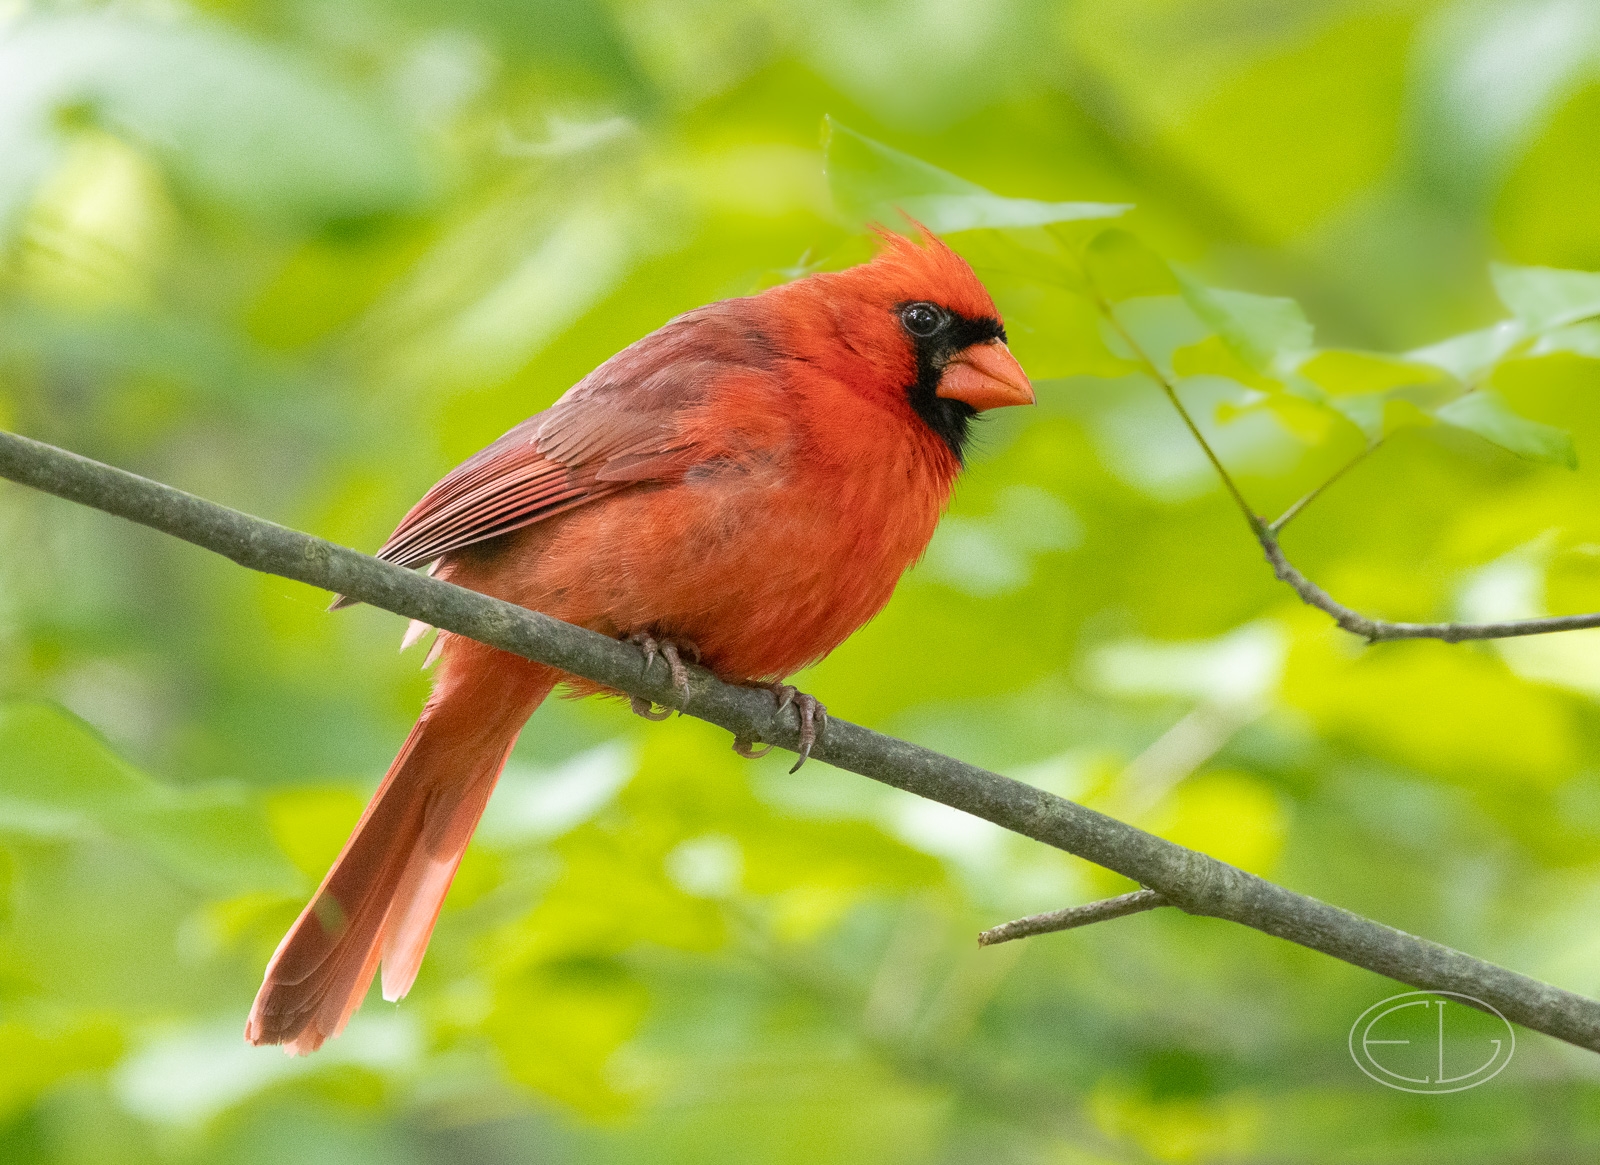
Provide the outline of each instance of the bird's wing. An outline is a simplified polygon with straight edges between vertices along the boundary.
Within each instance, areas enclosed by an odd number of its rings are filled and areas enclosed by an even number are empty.
[[[443,478],[411,509],[377,556],[408,568],[422,565],[452,551],[493,538],[642,482],[675,480],[695,464],[721,454],[707,445],[702,427],[685,425],[684,418],[726,382],[770,378],[771,356],[724,316],[703,309],[677,320],[602,365],[548,409],[517,426]]]

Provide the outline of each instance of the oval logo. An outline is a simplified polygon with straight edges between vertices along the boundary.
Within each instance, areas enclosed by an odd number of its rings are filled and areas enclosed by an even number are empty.
[[[1512,1024],[1492,1006],[1474,997],[1447,991],[1415,991],[1393,996],[1373,1005],[1358,1018],[1350,1031],[1349,1046],[1352,1057],[1364,1073],[1384,1086],[1407,1092],[1443,1094],[1471,1089],[1493,1078],[1510,1062],[1516,1042]]]

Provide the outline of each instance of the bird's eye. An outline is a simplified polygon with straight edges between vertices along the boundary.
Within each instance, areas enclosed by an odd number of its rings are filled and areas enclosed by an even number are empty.
[[[932,335],[942,327],[945,321],[945,313],[935,305],[924,302],[916,302],[908,305],[901,309],[900,315],[904,326],[913,335],[919,337],[927,337]]]

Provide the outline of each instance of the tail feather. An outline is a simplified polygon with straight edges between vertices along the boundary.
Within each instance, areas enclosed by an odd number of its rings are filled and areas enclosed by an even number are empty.
[[[384,1000],[393,1002],[403,998],[413,984],[446,895],[477,824],[516,738],[512,737],[492,766],[486,768],[449,812],[436,812],[426,824],[423,843],[415,848],[403,874],[385,925],[382,949],[382,988]]]
[[[459,864],[459,860],[441,860],[429,858],[419,851],[408,866],[396,896],[396,902],[386,925],[381,949],[382,993],[385,1001],[394,1002],[404,997],[413,984],[445,896]]]
[[[256,1044],[282,1043],[290,1053],[306,1054],[339,1033],[360,1005],[382,961],[384,998],[397,1001],[413,984],[448,888],[524,720],[553,688],[555,672],[452,636],[436,690],[332,868],[273,956],[247,1023],[246,1038]]]

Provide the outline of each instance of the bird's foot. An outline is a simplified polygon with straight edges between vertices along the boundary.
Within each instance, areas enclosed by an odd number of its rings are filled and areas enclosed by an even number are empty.
[[[794,773],[805,763],[826,722],[826,707],[813,697],[789,685],[775,682],[750,685],[771,692],[777,704],[776,711],[780,713],[792,704],[795,708],[800,722],[800,743],[798,758],[789,773]],[[732,746],[738,754],[749,759],[757,759],[766,755],[773,747],[770,743],[758,750],[753,747],[753,740],[739,735]]]
[[[673,684],[680,696],[680,708],[687,705],[690,695],[689,675],[681,657],[687,654],[695,664],[701,661],[701,653],[697,646],[689,641],[658,637],[648,632],[634,632],[624,637],[626,641],[641,647],[645,657],[644,667],[647,673],[659,654],[668,664]],[[660,713],[653,712],[651,702],[640,697],[631,697],[630,701],[633,712],[651,720],[663,720],[671,713],[664,708]]]

